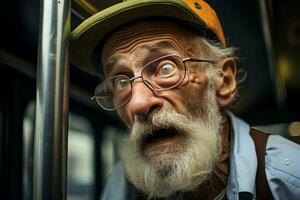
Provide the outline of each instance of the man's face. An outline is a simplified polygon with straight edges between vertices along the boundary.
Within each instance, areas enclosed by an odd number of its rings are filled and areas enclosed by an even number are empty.
[[[220,145],[219,134],[221,118],[217,104],[214,86],[212,79],[207,71],[202,68],[203,63],[186,63],[186,64],[189,72],[180,86],[169,90],[155,92],[148,88],[141,79],[136,79],[133,84],[131,100],[126,106],[118,110],[119,117],[130,127],[130,133],[123,146],[123,159],[127,176],[134,185],[151,196],[166,196],[178,191],[192,190],[206,179],[213,169],[220,153]],[[102,60],[104,72],[107,77],[122,74],[132,77],[140,75],[142,68],[149,62],[164,55],[176,54],[182,57],[194,57],[201,58],[201,53],[197,47],[195,35],[175,24],[168,22],[144,22],[122,29],[113,35],[106,43],[102,53]],[[213,67],[207,69],[213,71]]]

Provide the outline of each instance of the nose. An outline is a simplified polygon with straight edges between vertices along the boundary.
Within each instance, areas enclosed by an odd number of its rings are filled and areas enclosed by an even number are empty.
[[[149,114],[155,110],[159,110],[162,107],[163,103],[162,99],[153,91],[149,88],[140,80],[141,81],[135,81],[133,85],[132,92],[132,96],[130,101],[127,106],[127,110],[130,118],[133,122],[136,118],[141,119],[142,119],[146,118]]]

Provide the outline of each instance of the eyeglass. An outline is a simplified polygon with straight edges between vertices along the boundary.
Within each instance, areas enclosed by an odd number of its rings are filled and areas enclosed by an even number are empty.
[[[153,60],[147,64],[142,68],[141,75],[137,76],[131,78],[125,75],[118,75],[110,77],[98,85],[95,89],[94,95],[91,99],[95,99],[99,106],[108,111],[116,110],[128,104],[131,99],[132,95],[132,89],[134,80],[141,78],[144,84],[150,89],[154,91],[162,91],[171,89],[176,87],[181,84],[185,77],[187,73],[185,62],[189,61],[194,62],[205,62],[214,64],[216,62],[209,60],[203,59],[189,58],[182,58],[181,56],[174,54],[169,54],[171,55],[166,55]]]

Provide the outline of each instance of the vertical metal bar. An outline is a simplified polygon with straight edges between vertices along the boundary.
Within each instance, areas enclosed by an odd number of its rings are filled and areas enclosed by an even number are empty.
[[[273,35],[271,34],[273,26],[272,11],[272,1],[270,0],[257,0],[259,6],[260,12],[261,21],[263,33],[264,38],[267,52],[269,66],[269,70],[273,87],[274,95],[276,98],[276,103],[278,108],[282,108],[286,102],[286,92],[284,87],[280,84],[277,71],[278,71],[278,65],[276,57],[276,52],[275,48]]]
[[[57,200],[66,199],[66,185],[67,155],[67,137],[68,125],[69,99],[69,79],[68,46],[68,38],[70,31],[70,10],[71,0],[41,0],[39,43],[37,78],[36,109],[35,140],[34,159],[34,188],[33,190],[34,200]]]

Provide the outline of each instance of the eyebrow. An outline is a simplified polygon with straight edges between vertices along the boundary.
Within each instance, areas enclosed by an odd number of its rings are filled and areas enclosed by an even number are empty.
[[[151,52],[156,52],[162,49],[167,50],[167,49],[172,50],[176,50],[176,47],[174,45],[167,41],[160,41],[152,45],[150,45],[146,44],[141,47],[147,49]],[[109,74],[111,72],[118,62],[118,60],[116,56],[112,56],[108,61],[104,67],[103,65],[103,69],[107,69],[107,74]],[[104,71],[106,70],[102,70]]]

